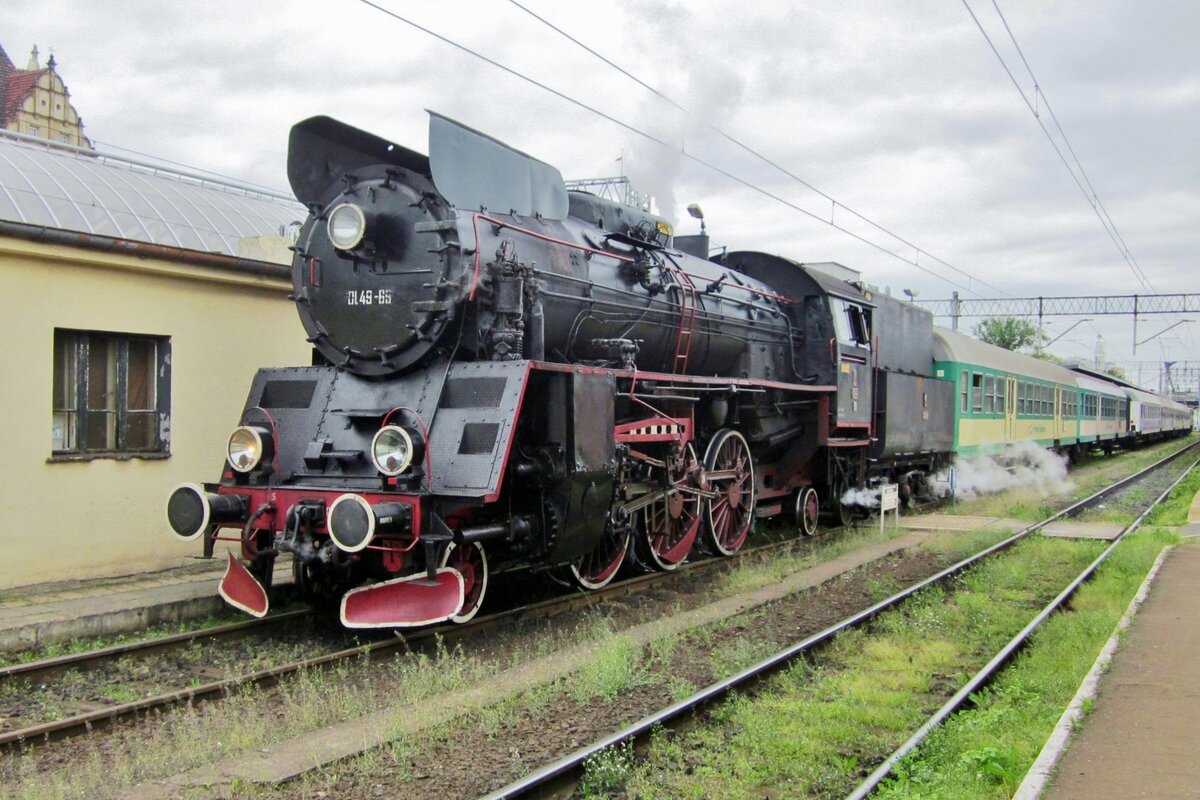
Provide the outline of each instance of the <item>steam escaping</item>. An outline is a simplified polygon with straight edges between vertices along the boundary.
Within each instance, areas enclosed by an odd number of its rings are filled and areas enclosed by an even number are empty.
[[[860,489],[852,488],[846,491],[840,498],[840,504],[850,506],[858,506],[864,508],[879,508],[881,490],[877,488]]]
[[[955,473],[952,481],[949,469],[938,474],[934,484],[939,496],[950,495],[952,485],[955,499],[966,501],[988,494],[993,494],[1015,488],[1029,488],[1042,497],[1069,492],[1074,488],[1067,476],[1067,458],[1029,442],[1022,442],[1010,446],[1004,453],[967,460],[957,459],[952,469]]]
[[[661,145],[640,137],[631,138],[624,147],[622,168],[636,188],[652,197],[657,211],[674,226],[678,224],[681,212],[688,199],[680,200],[675,193],[687,160],[684,155],[720,145],[722,139],[712,128],[730,119],[741,104],[747,85],[747,80],[731,67],[723,65],[720,59],[705,60],[704,70],[689,70],[680,81],[662,86],[686,111],[673,109],[664,113],[660,104],[646,104],[639,113],[638,127],[668,146]],[[677,63],[689,63],[696,59],[695,43],[704,39],[686,35],[678,29],[679,17],[670,16],[671,21],[654,47],[661,52],[664,42],[679,50]]]

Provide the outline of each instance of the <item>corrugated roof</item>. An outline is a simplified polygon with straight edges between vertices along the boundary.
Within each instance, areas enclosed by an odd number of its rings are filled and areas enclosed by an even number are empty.
[[[241,238],[280,235],[291,223],[304,220],[307,210],[285,194],[257,190],[83,150],[38,144],[9,137],[0,137],[0,219],[190,250],[237,256]]]
[[[934,327],[934,359],[940,361],[950,361],[991,367],[1008,372],[1070,385],[1077,383],[1075,373],[1052,363],[1001,348],[943,328]]]
[[[1092,391],[1102,395],[1110,396],[1119,398],[1126,397],[1126,389],[1109,381],[1094,378],[1081,374],[1076,374],[1076,384],[1080,389]]]

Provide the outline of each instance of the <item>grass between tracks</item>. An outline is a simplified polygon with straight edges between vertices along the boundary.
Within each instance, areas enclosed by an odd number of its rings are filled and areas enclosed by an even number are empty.
[[[679,737],[657,736],[646,761],[630,769],[625,788],[631,797],[654,798],[844,796],[1029,619],[1057,590],[1102,549],[1103,544],[1035,538],[964,576],[950,593],[930,592],[881,618],[871,631],[840,636],[815,665],[802,664],[783,673],[755,698],[735,697],[714,714],[711,723]],[[1176,539],[1168,529],[1153,527],[1128,538],[1072,600],[1069,610],[1048,619],[1017,659],[973,699],[973,707],[956,714],[900,765],[875,796],[886,798],[962,800],[1011,797],[1162,548]],[[1200,483],[1200,474],[1193,473],[1154,514],[1153,523],[1180,524]],[[597,763],[609,769],[615,755]]]
[[[1193,499],[1200,490],[1200,468],[1191,471],[1187,477],[1171,490],[1167,499],[1154,510],[1149,519],[1149,524],[1164,526],[1182,526],[1188,523],[1188,513]]]
[[[958,712],[897,767],[894,774],[874,796],[882,798],[931,799],[1009,798],[1016,790],[1131,600],[1163,546],[1175,538],[1164,529],[1156,528],[1124,540],[1091,583],[1082,587],[1072,601],[1070,613],[1054,615],[1035,635],[1032,644],[986,688],[973,697],[973,708]]]

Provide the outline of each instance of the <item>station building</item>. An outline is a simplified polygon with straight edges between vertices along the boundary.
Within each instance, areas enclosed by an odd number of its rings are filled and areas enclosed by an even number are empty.
[[[140,573],[188,564],[199,549],[168,535],[163,502],[172,488],[182,482],[218,479],[228,434],[237,424],[251,379],[257,367],[308,364],[311,352],[291,301],[288,245],[306,210],[287,196],[98,154],[89,147],[0,130],[0,435],[1,442],[0,593],[28,584]]]
[[[44,67],[40,63],[38,49],[34,46],[25,69],[18,69],[0,45],[0,128],[59,143],[80,147],[91,148],[92,144],[83,133],[83,122],[70,100],[70,94],[63,80],[57,73],[55,59],[52,53]]]

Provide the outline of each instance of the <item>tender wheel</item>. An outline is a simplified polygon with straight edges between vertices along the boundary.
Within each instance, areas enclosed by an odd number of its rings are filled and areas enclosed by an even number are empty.
[[[569,570],[571,578],[575,584],[586,590],[597,590],[603,588],[613,580],[625,558],[629,548],[630,534],[628,526],[614,526],[610,523],[606,527],[604,535],[596,550],[570,565]]]
[[[489,568],[487,556],[482,544],[477,542],[462,545],[450,543],[440,566],[454,568],[462,575],[464,583],[464,603],[459,613],[449,618],[456,623],[464,623],[470,620],[478,613],[486,593],[489,575]]]
[[[820,507],[817,492],[811,487],[803,487],[796,493],[795,517],[797,529],[800,535],[804,537],[810,537],[817,532]]]
[[[650,470],[647,480],[658,483],[661,494],[650,504],[634,513],[634,523],[636,555],[643,564],[664,571],[674,570],[686,559],[694,544],[700,529],[700,496],[693,491],[693,478],[699,467],[694,448],[689,444],[677,455],[668,458],[666,470],[655,468]]]
[[[749,534],[754,518],[756,495],[754,469],[748,443],[739,432],[727,429],[717,433],[709,444],[704,457],[705,478],[708,490],[716,492],[716,496],[704,502],[706,544],[715,552],[727,556],[733,555],[741,548]]]

